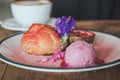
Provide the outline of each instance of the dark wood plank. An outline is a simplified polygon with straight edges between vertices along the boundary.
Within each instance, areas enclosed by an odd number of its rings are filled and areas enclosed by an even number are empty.
[[[3,63],[5,62],[0,61],[0,80],[1,80],[5,72],[7,65],[8,64]]]
[[[18,31],[15,31],[7,30],[3,28],[0,26],[0,40],[4,38],[9,35],[13,34],[14,33]]]
[[[106,21],[102,20],[100,21],[80,21],[77,23],[77,27],[81,29],[86,29],[100,31],[114,34],[118,36],[120,36],[120,21],[118,20],[114,21],[113,19],[113,21],[109,20]]]
[[[18,68],[8,65],[5,73],[3,76],[2,80],[28,80],[24,78],[30,77],[32,76],[27,76],[30,74],[28,74],[30,71]]]
[[[86,72],[72,73],[61,73],[57,72],[59,73],[45,72],[41,72],[26,70],[18,68],[8,65],[8,67],[7,67],[5,75],[4,75],[2,80],[78,80],[83,79],[81,80],[86,80],[87,76],[88,78],[88,73]],[[12,76],[11,74],[12,72]]]
[[[66,73],[61,73],[57,72],[59,73],[55,72],[56,73],[48,72],[42,72],[27,70],[22,69],[14,67],[9,65],[6,70],[6,73],[4,75],[2,80],[97,80],[95,79],[104,80],[120,80],[120,65],[115,66],[113,67],[100,70],[93,71],[83,72]]]
[[[97,80],[95,79],[104,80],[120,80],[120,76],[119,78],[120,74],[120,65],[118,65],[113,67],[112,67],[100,70],[89,72],[88,73],[88,78],[91,80]]]

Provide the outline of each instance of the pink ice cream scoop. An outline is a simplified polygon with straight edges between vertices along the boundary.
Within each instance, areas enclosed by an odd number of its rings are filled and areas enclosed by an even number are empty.
[[[71,68],[75,67],[73,68],[82,67],[87,67],[95,65],[95,50],[92,44],[90,44],[84,41],[77,41],[71,44],[71,45],[67,47],[64,58],[64,63],[68,64],[67,65],[67,67],[73,67]]]

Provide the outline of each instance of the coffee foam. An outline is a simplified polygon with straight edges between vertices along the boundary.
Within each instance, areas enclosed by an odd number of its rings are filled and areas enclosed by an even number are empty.
[[[49,1],[14,1],[13,4],[18,5],[27,5],[25,6],[30,5],[42,5],[52,3]]]

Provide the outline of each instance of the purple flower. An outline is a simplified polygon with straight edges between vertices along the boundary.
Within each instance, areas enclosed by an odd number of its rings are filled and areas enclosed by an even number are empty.
[[[58,18],[55,24],[56,26],[57,31],[60,36],[62,37],[64,45],[65,44],[67,43],[68,36],[69,38],[70,31],[77,29],[76,28],[76,23],[74,19],[70,16],[66,17],[66,16],[61,17],[63,18]]]

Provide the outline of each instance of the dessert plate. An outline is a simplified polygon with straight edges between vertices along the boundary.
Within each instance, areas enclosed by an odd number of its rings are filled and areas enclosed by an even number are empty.
[[[96,51],[96,57],[105,61],[105,63],[97,66],[88,67],[80,68],[62,68],[60,67],[60,63],[61,61],[56,62],[52,64],[53,63],[46,62],[48,63],[42,63],[40,60],[45,57],[52,57],[50,56],[33,55],[32,55],[25,53],[25,52],[21,46],[20,41],[23,34],[22,32],[20,33],[18,33],[11,35],[0,41],[0,60],[4,62],[13,66],[14,66],[25,69],[38,71],[55,72],[73,72],[90,71],[95,70],[102,69],[114,66],[120,64],[120,38],[112,35],[110,34],[94,31],[96,35],[95,40],[93,44],[94,44]]]
[[[17,21],[12,18],[10,18],[3,21],[0,21],[1,27],[2,27],[9,30],[20,31],[25,31],[29,28],[27,27],[21,26]],[[46,23],[44,23],[50,25],[55,26],[55,24],[56,18],[52,18],[54,17],[50,18],[50,20]]]

